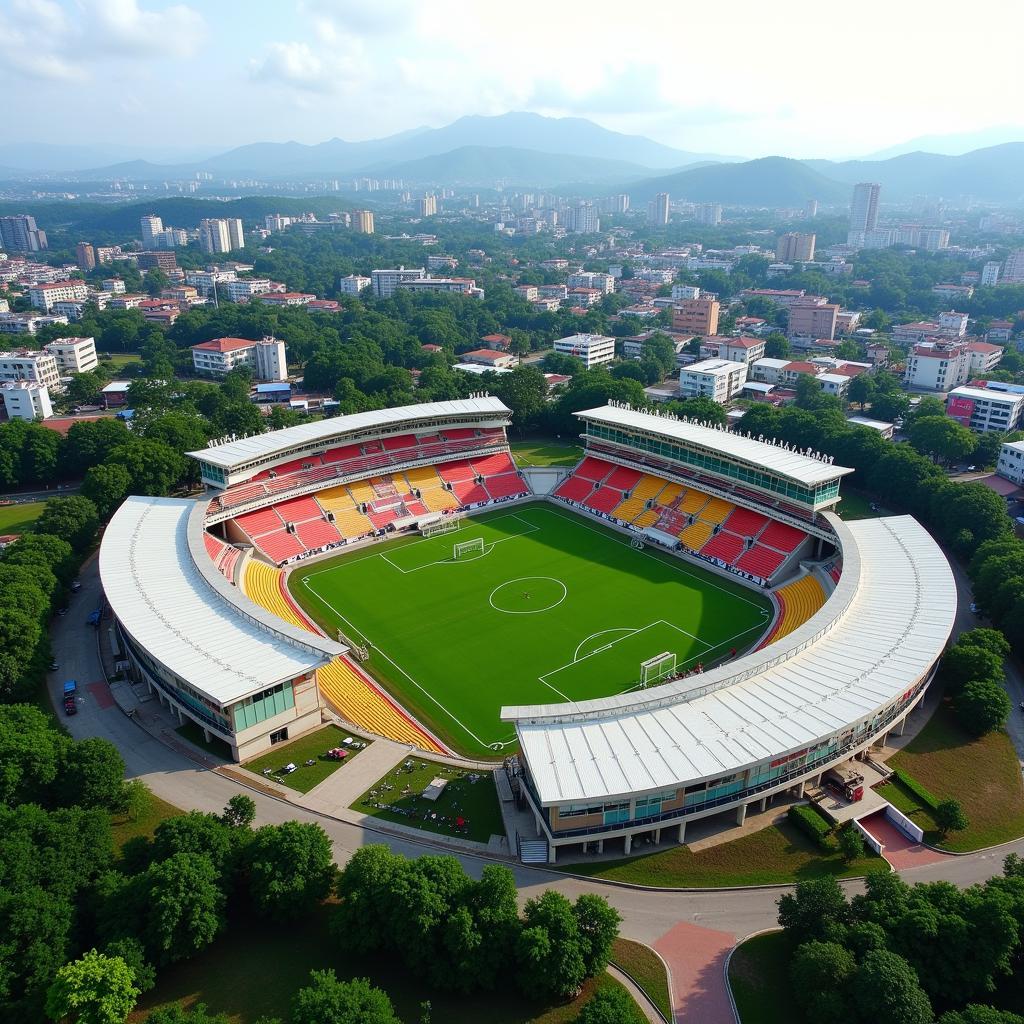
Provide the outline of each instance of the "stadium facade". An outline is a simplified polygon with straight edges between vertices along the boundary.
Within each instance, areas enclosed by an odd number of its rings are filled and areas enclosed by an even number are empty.
[[[696,423],[610,405],[580,413],[586,456],[546,498],[770,595],[777,608],[775,622],[756,649],[701,672],[610,698],[562,705],[508,706],[501,716],[514,725],[521,753],[508,766],[553,860],[561,848],[621,839],[627,853],[638,836],[685,838],[688,822],[725,811],[742,818],[777,792],[796,791],[901,727],[922,699],[952,630],[957,596],[948,562],[926,531],[906,515],[847,524],[833,512],[846,469],[821,456]],[[199,500],[130,498],[112,518],[100,552],[100,572],[130,671],[178,715],[228,743],[240,761],[311,728],[332,713],[361,727],[436,751],[446,747],[361,670],[351,640],[325,636],[288,597],[282,566],[432,526],[440,519],[534,496],[508,456],[509,411],[496,398],[480,397],[340,417],[216,445],[195,453],[208,492]]]

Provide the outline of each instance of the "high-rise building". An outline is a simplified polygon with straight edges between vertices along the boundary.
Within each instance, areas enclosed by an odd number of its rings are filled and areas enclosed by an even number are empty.
[[[243,249],[245,245],[243,223],[240,218],[227,218],[227,224],[231,251]]]
[[[806,201],[804,213],[808,219],[812,219],[816,217],[818,212],[818,200],[812,198]]]
[[[997,285],[999,280],[1001,267],[999,261],[990,261],[985,263],[980,275],[980,285],[983,287],[991,287]]]
[[[568,231],[581,234],[592,234],[600,231],[600,220],[597,208],[592,203],[581,203],[568,209],[566,213],[566,227]]]
[[[1009,252],[1003,268],[1002,279],[1003,283],[1020,283],[1024,282],[1024,249],[1016,249]]]
[[[76,247],[76,263],[81,270],[87,272],[93,270],[96,265],[96,257],[94,248],[91,244],[83,241],[78,243]]]
[[[648,205],[648,223],[657,226],[665,225],[669,223],[670,198],[669,194],[663,192],[656,195]]]
[[[369,234],[374,234],[374,215],[372,211],[366,210],[360,210],[352,212],[352,225],[356,233]]]
[[[674,330],[703,337],[717,335],[720,310],[720,304],[716,299],[708,297],[684,299],[673,307],[672,324]]]
[[[715,203],[702,203],[697,206],[695,212],[698,223],[710,226],[716,226],[720,224],[722,215],[722,208],[721,204]]]
[[[31,215],[24,214],[0,217],[0,248],[10,251],[23,252],[35,252],[45,250],[48,246],[45,232],[37,227],[35,220]]]
[[[144,250],[151,250],[161,247],[159,236],[163,235],[164,229],[161,217],[154,215],[145,215],[140,218],[141,237]]]
[[[437,211],[436,197],[431,194],[415,200],[413,203],[415,216],[422,218],[436,215]]]
[[[777,259],[784,262],[801,261],[813,261],[815,251],[816,235],[811,233],[787,232],[778,239],[776,250]]]
[[[849,228],[850,232],[865,232],[874,231],[877,226],[880,185],[876,183],[862,183],[854,185],[850,210],[850,221]]]
[[[242,222],[239,218],[218,219],[202,219],[199,228],[199,239],[203,251],[210,253],[222,253],[244,248],[244,235]]]

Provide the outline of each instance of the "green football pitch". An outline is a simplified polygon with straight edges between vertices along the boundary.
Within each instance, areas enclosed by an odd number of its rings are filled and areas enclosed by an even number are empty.
[[[770,603],[757,593],[650,547],[634,550],[628,537],[549,504],[538,503],[499,509],[462,521],[458,531],[426,539],[419,537],[388,542],[292,572],[288,584],[299,603],[332,635],[338,629],[371,650],[367,668],[412,712],[454,748],[470,756],[491,756],[515,746],[514,728],[500,720],[501,705],[578,702],[640,688],[641,663],[667,652],[675,655],[678,671],[713,663],[754,643],[765,631],[771,619]],[[482,547],[454,558],[454,545],[482,541]]]

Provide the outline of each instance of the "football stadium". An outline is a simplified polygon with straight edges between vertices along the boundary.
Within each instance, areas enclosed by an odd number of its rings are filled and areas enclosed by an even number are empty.
[[[952,630],[957,595],[949,563],[928,533],[908,515],[846,523],[836,512],[846,470],[821,455],[702,424],[613,404],[577,413],[585,454],[572,469],[517,469],[507,439],[512,414],[498,399],[478,397],[360,413],[215,444],[194,453],[206,491],[197,499],[130,497],[112,518],[100,550],[100,571],[125,669],[184,722],[194,723],[242,762],[332,720],[430,752],[493,761],[531,812],[547,860],[561,848],[620,840],[626,854],[637,837],[685,839],[687,822],[714,814],[736,815],[786,789],[795,791],[889,735],[921,700]]]

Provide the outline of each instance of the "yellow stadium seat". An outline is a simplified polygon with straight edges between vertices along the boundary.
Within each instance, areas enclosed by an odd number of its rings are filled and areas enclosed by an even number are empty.
[[[356,504],[374,501],[378,497],[370,482],[365,480],[347,484],[350,493]]]
[[[702,510],[709,500],[707,495],[701,492],[691,489],[686,491],[681,501],[677,506],[681,512],[687,515],[696,515]]]
[[[717,497],[711,497],[703,508],[700,513],[700,518],[706,522],[715,525],[722,523],[735,507],[732,503],[724,499]]]
[[[826,594],[817,578],[812,574],[808,574],[779,588],[774,594],[781,601],[783,610],[778,624],[772,635],[772,641],[780,639],[797,629],[810,619],[825,604]]]
[[[285,598],[281,590],[281,570],[251,557],[246,563],[242,583],[242,590],[252,601],[279,618],[303,630],[314,632],[313,628],[292,606]]]
[[[697,551],[709,540],[713,533],[713,526],[699,520],[692,525],[682,530],[678,535],[682,543],[693,551]]]
[[[669,508],[684,491],[684,486],[674,482],[668,482],[657,497],[659,504]]]
[[[342,717],[365,730],[399,742],[411,744],[429,752],[442,753],[446,752],[414,722],[401,713],[357,672],[344,658],[336,658],[327,665],[317,670],[317,681],[322,696]]]

